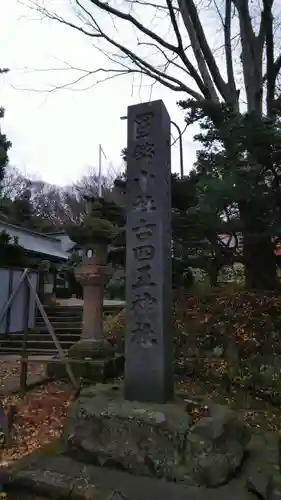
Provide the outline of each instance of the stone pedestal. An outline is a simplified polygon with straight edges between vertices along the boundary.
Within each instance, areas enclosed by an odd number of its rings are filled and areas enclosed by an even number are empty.
[[[76,378],[81,379],[87,382],[100,382],[104,383],[108,380],[121,375],[124,370],[124,355],[115,352],[114,347],[105,339],[82,339],[71,347],[68,351],[67,358],[74,374]],[[64,364],[58,362],[54,360],[48,363],[47,368],[47,374],[50,378],[63,379],[67,380],[69,378]]]
[[[78,400],[70,407],[63,434],[64,454],[87,463],[122,469],[135,475],[155,477],[192,486],[200,486],[217,487],[229,481],[243,463],[246,447],[250,439],[250,432],[246,425],[235,413],[220,405],[210,407],[208,415],[196,421],[188,414],[184,403],[179,401],[167,404],[146,403],[125,400],[121,389],[116,386],[97,385],[83,390]]]

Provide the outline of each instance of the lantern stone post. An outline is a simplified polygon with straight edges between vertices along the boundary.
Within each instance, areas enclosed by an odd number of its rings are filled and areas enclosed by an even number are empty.
[[[70,238],[80,246],[83,250],[82,262],[75,270],[75,277],[83,288],[83,319],[81,339],[68,350],[68,358],[76,361],[72,366],[75,374],[80,378],[95,381],[104,381],[109,377],[116,375],[119,370],[123,369],[124,363],[124,357],[116,354],[113,346],[103,335],[103,311],[104,289],[113,271],[111,266],[108,262],[108,248],[117,231],[118,210],[120,210],[116,204],[103,199],[87,198],[87,215],[82,224],[70,227],[68,231]]]
[[[76,268],[75,273],[76,278],[83,288],[83,297],[84,301],[83,312],[83,323],[81,340],[99,340],[103,338],[103,309],[104,289],[112,272],[112,267],[107,262],[108,247],[104,244],[90,244],[85,248],[83,257],[82,264]]]

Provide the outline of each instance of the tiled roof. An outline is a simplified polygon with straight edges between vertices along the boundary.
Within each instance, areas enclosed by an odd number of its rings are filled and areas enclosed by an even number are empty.
[[[50,256],[62,259],[67,260],[69,256],[68,252],[63,249],[62,245],[60,240],[54,237],[45,235],[31,231],[27,229],[17,226],[12,225],[2,221],[0,221],[0,232],[4,231],[8,233],[10,237],[18,239],[18,244],[27,250],[35,252],[43,255]]]

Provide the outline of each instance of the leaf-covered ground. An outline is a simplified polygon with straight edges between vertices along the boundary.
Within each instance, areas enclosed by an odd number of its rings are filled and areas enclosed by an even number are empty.
[[[6,465],[28,454],[53,441],[60,436],[72,392],[71,386],[61,382],[51,382],[46,385],[33,390],[22,401],[17,395],[9,396],[2,400],[6,410],[13,404],[16,408],[16,414],[13,429],[13,447],[0,449],[0,466]],[[191,411],[195,421],[204,415],[205,405],[209,401],[225,404],[235,409],[250,426],[255,433],[265,434],[270,430],[281,434],[281,410],[265,402],[261,398],[253,397],[242,390],[233,391],[231,395],[226,394],[216,388],[211,384],[204,384],[189,377],[186,377],[176,382],[176,393],[182,393],[195,399],[204,397],[205,402],[194,406]]]
[[[227,337],[232,337],[241,347],[241,351],[245,356],[254,352],[259,348],[269,352],[281,352],[281,344],[279,340],[279,334],[281,330],[281,294],[276,295],[272,293],[262,294],[250,292],[229,293],[219,289],[206,295],[193,295],[181,292],[176,292],[174,298],[174,324],[177,337],[181,333],[187,333],[190,342],[195,335],[197,344],[206,344],[206,334],[209,344],[224,345]],[[109,336],[118,337],[124,333],[125,312],[121,311],[118,315],[110,317],[105,323],[105,333]]]
[[[67,384],[60,382],[51,382],[46,385],[41,386],[29,392],[22,401],[17,395],[4,397],[1,401],[6,411],[12,406],[16,406],[16,411],[12,434],[13,438],[13,445],[9,448],[0,448],[0,466],[6,465],[11,462],[26,455],[51,442],[60,435],[70,398],[71,392],[71,387]]]
[[[243,420],[248,423],[254,432],[262,434],[269,432],[281,433],[281,409],[265,401],[261,398],[250,394],[242,389],[235,389],[229,394],[225,392],[211,383],[203,383],[199,380],[189,377],[185,377],[177,382],[176,387],[177,391],[187,394],[195,399],[199,396],[202,396],[206,402],[211,401],[211,402],[226,405],[238,412]],[[204,413],[204,405],[193,408],[193,413],[199,417]]]
[[[173,318],[174,328],[175,366],[177,374],[183,377],[190,375],[195,382],[199,377],[206,385],[211,381],[224,392],[231,394],[237,387],[245,391],[281,406],[281,383],[280,379],[281,367],[281,294],[269,293],[265,294],[250,292],[227,292],[222,289],[218,289],[211,293],[199,296],[180,292],[176,292],[174,298],[174,314]],[[116,316],[108,319],[105,324],[105,334],[117,341],[124,335],[125,321],[125,313],[123,311]]]
[[[281,357],[281,296],[272,294],[262,295],[251,293],[231,293],[216,292],[207,296],[197,297],[177,293],[174,306],[174,318],[175,334],[174,339],[177,370],[176,383],[177,389],[191,396],[199,396],[229,405],[237,410],[256,432],[265,433],[269,431],[281,432],[281,405],[264,398],[269,390],[270,396],[281,393],[279,385],[280,373],[275,387],[272,381],[264,387],[260,386],[260,391],[256,391],[258,383],[250,385],[244,371],[256,358],[260,357],[277,360]],[[3,464],[16,459],[51,441],[60,434],[71,392],[69,385],[62,383],[50,383],[30,392],[23,402],[16,396],[7,397],[5,401],[6,406],[16,404],[18,412],[15,423],[15,444],[11,449],[2,451],[1,459]],[[124,334],[125,314],[122,312],[113,318],[107,319],[105,323],[105,335],[121,340]],[[192,410],[196,419],[204,409],[200,405]],[[11,372],[18,375],[19,365],[11,365]],[[193,364],[190,369],[190,358],[198,363],[199,370],[195,370]],[[259,377],[262,362],[257,361]],[[43,368],[37,365],[33,369],[39,371]],[[1,373],[3,379],[4,374],[7,367]]]
[[[20,363],[19,359],[15,360],[5,358],[0,360],[0,393],[4,392],[6,388],[10,388],[11,385],[18,385],[20,376]],[[44,375],[44,365],[30,361],[28,364],[28,377],[33,379],[38,378]]]

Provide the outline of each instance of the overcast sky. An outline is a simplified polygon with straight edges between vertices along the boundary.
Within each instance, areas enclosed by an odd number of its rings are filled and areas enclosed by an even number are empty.
[[[121,150],[126,144],[126,122],[119,119],[125,114],[128,105],[149,100],[151,88],[147,85],[140,88],[139,84],[132,85],[132,80],[128,77],[117,78],[84,91],[58,90],[48,93],[43,91],[53,85],[68,81],[76,77],[71,71],[33,71],[37,69],[60,68],[66,65],[62,62],[81,67],[90,68],[100,67],[104,62],[102,54],[93,49],[85,38],[71,29],[49,21],[42,22],[16,0],[0,0],[1,7],[0,26],[0,67],[9,67],[11,72],[1,77],[0,105],[5,107],[4,131],[13,144],[10,154],[10,162],[29,174],[35,174],[52,183],[67,184],[78,178],[90,167],[97,167],[98,157],[98,144],[101,143],[107,157],[102,164],[105,171],[110,164],[118,171],[122,163],[120,157]],[[178,123],[180,127],[184,128],[184,114],[178,107],[176,103],[182,96],[158,85],[153,88],[152,98],[164,100],[172,119]],[[196,147],[192,140],[195,130],[185,133],[184,140],[184,163],[185,171],[189,170],[195,158]],[[172,171],[179,171],[178,147],[174,146],[172,156]],[[174,138],[178,133],[173,129]],[[36,92],[30,89],[41,90]]]

